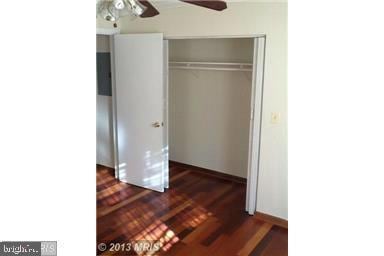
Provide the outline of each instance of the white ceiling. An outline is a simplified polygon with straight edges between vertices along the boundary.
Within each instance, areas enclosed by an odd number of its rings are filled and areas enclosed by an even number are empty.
[[[186,6],[190,6],[191,5],[178,0],[149,0],[149,2],[155,6],[159,11],[170,8],[173,8]],[[227,4],[232,2],[233,3],[249,2],[262,3],[284,2],[289,2],[286,0],[226,0]]]
[[[186,5],[187,4],[177,0],[158,0],[153,1],[149,0],[149,1],[154,7],[160,11],[166,9],[170,8],[181,7]]]

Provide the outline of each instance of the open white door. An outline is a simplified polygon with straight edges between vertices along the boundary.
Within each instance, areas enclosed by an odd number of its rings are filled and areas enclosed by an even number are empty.
[[[168,113],[169,91],[169,49],[169,45],[168,40],[164,40],[163,51],[163,60],[164,60],[163,64],[163,68],[164,74],[163,73],[164,81],[164,92],[163,97],[164,95],[164,101],[163,105],[164,109],[164,124],[163,131],[164,145],[163,149],[164,167],[164,188],[169,188],[169,140],[168,127],[169,129],[168,122],[169,118],[168,117]]]
[[[115,165],[116,177],[123,182],[158,191],[163,192],[166,185],[165,174],[168,174],[164,156],[165,152],[164,125],[164,101],[163,34],[158,33],[154,34],[122,34],[116,35],[111,39],[112,53],[112,71],[114,119]]]

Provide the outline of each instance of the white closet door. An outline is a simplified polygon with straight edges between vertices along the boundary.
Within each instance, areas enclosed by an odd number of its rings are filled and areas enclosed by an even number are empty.
[[[247,182],[246,205],[246,211],[252,215],[256,212],[257,200],[257,191],[260,156],[261,129],[262,119],[263,90],[264,78],[265,47],[265,37],[254,38],[253,74],[252,72],[252,90],[251,109],[249,145],[248,169]]]
[[[112,40],[113,52],[113,83],[115,148],[116,154],[115,165],[117,178],[124,182],[157,191],[163,192],[165,187],[164,180],[165,171],[164,142],[163,119],[164,115],[163,96],[164,92],[163,45],[163,34],[125,34],[115,35]]]
[[[164,80],[164,92],[163,96],[164,104],[163,103],[164,111],[164,122],[163,130],[164,146],[163,150],[164,164],[164,188],[169,188],[169,133],[168,128],[169,130],[168,120],[169,120],[168,116],[169,86],[169,45],[168,40],[164,40],[163,51],[163,59],[164,61],[163,66],[164,72],[163,76]]]

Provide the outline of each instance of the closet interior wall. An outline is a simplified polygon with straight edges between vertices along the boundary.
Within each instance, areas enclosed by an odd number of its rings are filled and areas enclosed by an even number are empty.
[[[169,72],[169,154],[170,160],[201,167],[236,176],[247,178],[247,173],[249,138],[250,109],[252,78],[252,72],[246,71],[203,70],[191,69],[178,69],[170,67]],[[234,63],[253,63],[253,38],[229,38],[227,39],[177,39],[169,40],[169,62],[211,62]]]

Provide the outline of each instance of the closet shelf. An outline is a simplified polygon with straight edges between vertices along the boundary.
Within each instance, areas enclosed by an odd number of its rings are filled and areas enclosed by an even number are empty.
[[[204,70],[209,70],[228,71],[252,71],[253,67],[252,63],[237,63],[215,62],[178,62],[170,61],[169,64],[169,68],[172,69],[183,69]]]

